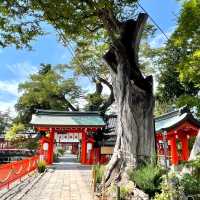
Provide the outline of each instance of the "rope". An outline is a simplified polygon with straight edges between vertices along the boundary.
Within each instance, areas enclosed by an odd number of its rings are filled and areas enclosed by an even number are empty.
[[[164,31],[153,18],[144,8],[145,7],[141,6],[141,3],[140,5],[139,0],[137,3],[140,8],[147,14],[148,14],[148,15],[150,19],[156,27],[157,27],[167,40],[168,42],[169,38],[165,32]]]

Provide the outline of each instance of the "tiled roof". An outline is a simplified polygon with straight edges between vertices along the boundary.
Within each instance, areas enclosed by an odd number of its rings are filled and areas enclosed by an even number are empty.
[[[37,110],[35,114],[32,115],[32,119],[30,123],[34,125],[48,125],[67,126],[105,126],[105,123],[103,119],[98,112],[68,112],[64,111],[46,110]]]
[[[173,111],[165,114],[156,118],[155,119],[155,131],[157,132],[163,130],[163,131],[166,130],[166,131],[172,128],[176,127],[181,123],[185,121],[187,121],[197,126],[198,127],[200,127],[200,121],[196,118],[194,116],[187,107],[183,107],[178,110]]]

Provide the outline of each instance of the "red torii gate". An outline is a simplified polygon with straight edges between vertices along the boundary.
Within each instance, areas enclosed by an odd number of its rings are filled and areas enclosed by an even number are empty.
[[[47,162],[48,164],[52,164],[53,160],[54,145],[55,133],[64,133],[62,134],[71,133],[81,133],[81,157],[80,162],[83,164],[89,164],[98,163],[100,158],[100,152],[99,148],[94,148],[94,140],[92,135],[87,134],[91,132],[95,132],[105,126],[104,122],[100,115],[96,112],[70,112],[46,110],[37,110],[36,114],[32,116],[31,124],[33,124],[35,129],[39,132],[44,131],[49,133],[49,137],[41,137],[40,142],[42,147],[44,143],[48,143]],[[91,149],[88,156],[87,148],[90,143]]]

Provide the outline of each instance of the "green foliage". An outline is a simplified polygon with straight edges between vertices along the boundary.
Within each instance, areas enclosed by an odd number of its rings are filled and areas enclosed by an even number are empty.
[[[58,155],[62,156],[63,154],[64,156],[64,151],[65,153],[64,149],[60,148],[58,150],[57,148]]]
[[[199,81],[200,77],[199,69],[200,54],[199,48],[200,44],[199,33],[200,35],[200,26],[199,22],[200,18],[200,0],[189,0],[187,1],[183,1],[181,7],[180,15],[178,18],[177,26],[174,32],[171,36],[165,48],[160,51],[163,52],[159,54],[159,63],[161,66],[161,70],[159,79],[159,83],[157,95],[159,97],[159,101],[164,101],[173,100],[173,104],[175,104],[179,107],[187,104],[190,106],[197,106],[199,111],[199,100],[198,93],[200,89]]]
[[[59,157],[58,153],[54,153],[53,156],[53,161],[56,162],[60,159],[57,157]]]
[[[130,192],[128,188],[125,186],[121,186],[120,189],[120,196],[121,200],[126,200],[126,199]]]
[[[101,34],[99,31],[104,28],[102,18],[101,11],[106,8],[113,11],[111,12],[120,19],[126,19],[132,17],[135,10],[136,6],[135,4],[136,0],[132,1],[128,0],[118,1],[109,1],[105,0],[99,1],[79,1],[75,0],[67,1],[60,0],[60,1],[51,0],[43,1],[25,1],[15,0],[17,1],[9,0],[1,0],[0,11],[1,15],[0,20],[0,28],[4,31],[0,42],[3,47],[13,44],[15,44],[18,48],[28,44],[33,39],[38,35],[44,34],[42,30],[44,27],[42,26],[44,21],[50,24],[61,32],[65,41],[69,40],[78,41],[81,37],[90,38],[97,34]],[[110,35],[113,37],[117,34],[112,30],[108,30],[104,33]]]
[[[35,109],[49,109],[64,110],[75,109],[71,103],[76,103],[76,100],[79,96],[81,91],[79,86],[77,86],[74,79],[70,78],[65,80],[63,76],[62,76],[50,65],[42,65],[38,73],[31,74],[29,80],[19,85],[19,89],[22,93],[16,105],[16,108],[19,113],[19,121],[21,121],[25,124],[29,123],[32,115],[35,111]]]
[[[25,128],[23,124],[21,123],[13,123],[9,130],[6,132],[5,137],[6,140],[11,140],[16,138],[16,134],[20,132],[25,130]]]
[[[20,137],[16,137],[18,138],[13,138],[11,141],[11,145],[16,148],[26,149],[33,150],[37,150],[39,146],[39,144],[38,139],[34,138],[28,138]]]
[[[177,100],[176,103],[177,107],[181,107],[185,105],[189,106],[188,107],[188,108],[192,108],[196,107],[197,109],[197,114],[199,117],[200,113],[200,97],[198,96],[181,95]]]
[[[180,183],[182,185],[184,189],[184,193],[187,195],[191,195],[200,194],[200,179],[199,179],[192,175],[188,174],[184,174],[184,175],[181,180]]]
[[[150,195],[150,196],[154,196],[155,193],[160,191],[161,190],[160,186],[161,180],[161,176],[166,172],[158,166],[152,165],[154,164],[148,164],[150,165],[145,165],[140,167],[140,168],[134,170],[129,173],[130,180],[134,182],[138,188],[142,189],[144,191]]]
[[[192,176],[199,180],[200,182],[200,154],[198,154],[195,160],[191,160],[186,163],[186,166],[190,168],[191,168],[192,172]]]
[[[182,167],[186,167],[190,169],[191,173],[192,174],[183,174],[181,177],[180,172],[171,172],[167,175],[169,176],[164,176],[161,185],[162,191],[160,194],[156,194],[154,200],[169,200],[174,199],[179,200],[186,199],[183,197],[193,195],[194,199],[198,199],[197,195],[199,195],[200,193],[200,189],[199,191],[200,185],[200,157],[198,156],[197,155],[197,159],[184,163]]]
[[[88,103],[87,104],[85,107],[85,110],[92,111],[97,111],[98,109],[102,104],[104,99],[103,98],[101,94],[94,93],[92,94],[88,94],[86,98]]]
[[[94,165],[93,168],[94,172],[95,170],[96,178],[96,183],[99,184],[102,182],[105,171],[105,166],[103,165]]]
[[[170,199],[177,200],[184,200],[184,197],[183,188],[184,187],[180,186],[178,174],[174,173],[169,173],[169,174],[162,177],[161,190],[162,192],[158,194],[158,193],[155,195],[154,200],[172,200]]]
[[[39,160],[37,163],[38,172],[41,173],[45,172],[46,168],[46,162],[43,160]]]

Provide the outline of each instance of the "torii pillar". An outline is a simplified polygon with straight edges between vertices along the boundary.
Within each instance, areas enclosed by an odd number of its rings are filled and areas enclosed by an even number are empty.
[[[48,149],[49,147],[48,152],[48,164],[52,164],[53,162],[53,156],[54,142],[54,132],[55,132],[53,128],[50,128],[50,132],[49,135],[50,133],[49,140],[49,145]]]
[[[81,162],[82,164],[86,164],[87,156],[87,133],[85,129],[84,129],[82,133],[82,140],[81,155]]]

